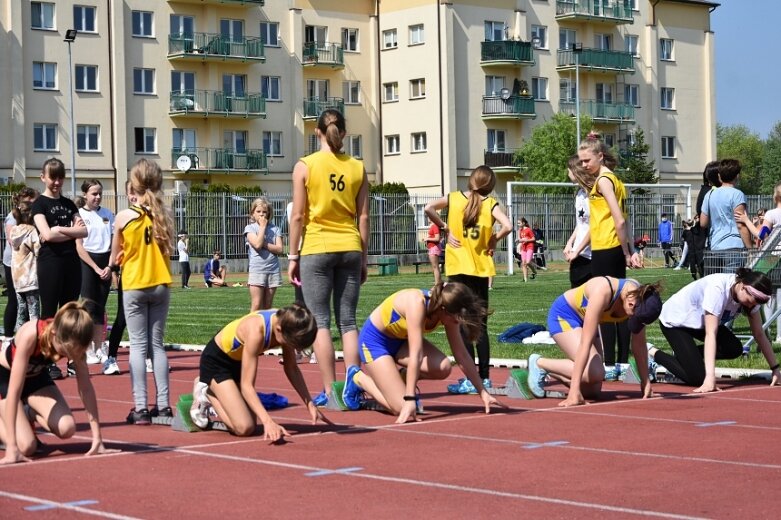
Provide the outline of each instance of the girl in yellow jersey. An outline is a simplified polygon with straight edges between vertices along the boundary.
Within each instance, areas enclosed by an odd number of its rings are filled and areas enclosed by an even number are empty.
[[[416,404],[415,388],[419,379],[446,379],[451,373],[451,364],[447,356],[424,338],[425,334],[443,325],[453,354],[467,378],[476,386],[488,414],[492,404],[501,405],[485,389],[462,340],[460,327],[471,341],[479,334],[486,311],[483,304],[466,285],[459,283],[436,284],[430,291],[417,289],[404,289],[389,296],[372,313],[363,326],[360,335],[360,353],[363,370],[356,366],[348,367],[343,399],[349,409],[360,409],[360,394],[365,391],[398,417],[397,424],[415,418]],[[400,376],[398,365],[406,368],[406,379]]]
[[[130,342],[130,369],[134,406],[127,418],[130,424],[150,425],[152,415],[173,416],[169,405],[168,362],[163,343],[163,335],[169,306],[171,277],[169,263],[173,240],[173,222],[162,198],[162,171],[155,162],[141,158],[131,169],[129,177],[131,189],[137,203],[117,214],[109,264],[117,272],[121,265],[124,308]],[[146,370],[145,360],[147,351],[151,351],[156,390],[156,405],[150,413],[147,403]]]
[[[298,303],[281,309],[255,311],[229,323],[207,344],[202,353],[200,363],[200,373],[194,384],[191,417],[197,426],[204,428],[208,425],[208,407],[212,406],[231,432],[239,436],[249,436],[255,431],[256,418],[263,424],[265,440],[277,441],[289,433],[272,419],[261,402],[255,389],[255,383],[258,365],[258,356],[270,348],[282,347],[284,369],[288,379],[307,407],[314,425],[319,419],[326,423],[331,424],[312,402],[305,382],[296,362],[296,353],[310,346],[315,339],[316,329],[315,320],[307,308]]]
[[[642,285],[634,280],[600,276],[592,279],[580,286],[567,291],[554,301],[549,312],[547,327],[553,339],[568,359],[551,359],[532,354],[528,361],[528,384],[535,397],[545,397],[544,384],[548,375],[571,386],[568,396],[559,406],[571,406],[585,404],[584,397],[595,398],[600,394],[605,372],[602,360],[602,349],[597,333],[598,325],[606,323],[627,323],[632,333],[632,347],[644,397],[651,396],[651,386],[648,373],[648,352],[646,346],[645,326],[658,318],[662,307],[658,284]]]
[[[450,281],[463,283],[468,287],[482,300],[487,311],[489,288],[489,279],[495,275],[493,256],[497,242],[512,231],[512,226],[508,218],[496,200],[490,196],[496,184],[495,173],[487,166],[480,166],[471,173],[469,180],[469,190],[465,192],[452,192],[446,197],[431,202],[424,207],[427,215],[443,232],[448,231],[445,260],[446,272]],[[484,386],[490,386],[489,372],[490,346],[487,330],[487,313],[484,316],[480,334],[477,340],[477,355],[479,359],[479,374]],[[467,378],[448,390],[457,393],[475,393],[477,390]],[[464,339],[471,357],[475,360],[475,347],[473,343]],[[437,212],[448,207],[448,223],[444,223]],[[494,224],[497,220],[501,227],[494,233]]]
[[[335,354],[330,332],[331,304],[333,300],[335,318],[341,335],[346,366],[358,364],[358,333],[355,316],[360,287],[366,278],[368,240],[369,236],[368,183],[362,163],[341,152],[342,142],[346,132],[345,120],[340,112],[330,109],[322,112],[315,132],[320,141],[320,151],[303,158],[296,165],[293,172],[293,204],[290,221],[288,273],[291,283],[301,286],[305,303],[315,316],[318,329],[314,349],[325,388],[329,393],[335,378]],[[323,405],[328,401],[325,391],[316,398],[316,404]]]
[[[625,278],[627,267],[642,267],[638,253],[633,253],[633,240],[627,221],[625,206],[627,194],[624,185],[612,172],[618,163],[611,151],[599,138],[598,134],[590,133],[579,146],[578,155],[582,168],[595,179],[589,198],[590,217],[589,224],[592,254],[592,276],[604,275]],[[629,345],[629,333],[625,324],[608,324],[600,328],[605,355],[604,360],[607,365],[613,365],[617,362],[626,363],[628,359]],[[618,346],[618,353],[616,357],[616,342]]]

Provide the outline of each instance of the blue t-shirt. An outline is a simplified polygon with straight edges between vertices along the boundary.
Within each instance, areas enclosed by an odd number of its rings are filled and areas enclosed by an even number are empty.
[[[735,209],[741,205],[746,206],[746,199],[743,192],[733,187],[723,186],[707,192],[703,201],[702,212],[709,217],[710,221],[709,237],[711,250],[744,249],[745,247],[739,232],[734,216]]]
[[[272,274],[280,271],[279,261],[277,256],[264,247],[259,251],[252,247],[247,240],[247,245],[249,253],[249,271],[253,273]],[[281,236],[280,228],[270,223],[266,227],[264,240],[266,244],[275,244],[276,238]],[[259,234],[260,228],[257,223],[251,223],[245,227],[244,231],[245,241],[248,233]]]

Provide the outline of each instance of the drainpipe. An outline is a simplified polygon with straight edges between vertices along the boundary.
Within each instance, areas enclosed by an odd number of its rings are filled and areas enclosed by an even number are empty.
[[[443,76],[442,69],[443,65],[442,52],[441,17],[441,9],[439,5],[439,0],[433,0],[436,7],[437,23],[438,57],[438,65],[439,83],[438,81],[440,105],[439,109],[440,143],[440,174],[441,192],[444,196],[445,190],[445,159],[444,155],[445,151],[444,138],[444,118],[443,95]]]
[[[379,168],[375,176],[376,183],[381,185],[384,181],[384,164],[383,141],[383,120],[382,113],[383,109],[382,96],[382,69],[381,65],[382,55],[382,39],[380,19],[380,6],[381,0],[376,0],[375,5],[376,38],[377,70],[377,93],[376,98],[378,102],[377,104],[379,108],[378,115],[378,134]]]
[[[107,22],[108,29],[107,33],[109,40],[108,44],[109,66],[108,85],[109,83],[109,108],[111,136],[110,141],[110,159],[113,172],[115,190],[114,201],[115,212],[118,209],[119,195],[125,191],[119,187],[116,163],[115,109],[113,81],[114,77],[114,61],[113,56],[114,46],[111,20],[113,20],[112,7],[113,2],[107,2]]]

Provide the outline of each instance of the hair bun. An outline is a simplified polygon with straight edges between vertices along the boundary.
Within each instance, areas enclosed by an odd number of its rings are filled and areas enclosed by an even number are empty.
[[[597,141],[601,138],[600,134],[594,131],[591,131],[587,134],[586,139],[590,141]]]

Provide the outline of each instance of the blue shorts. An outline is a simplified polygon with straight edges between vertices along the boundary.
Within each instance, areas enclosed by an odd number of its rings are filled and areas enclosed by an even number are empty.
[[[553,302],[548,315],[547,324],[548,330],[551,336],[564,332],[583,327],[583,318],[570,306],[563,294]]]
[[[407,341],[406,339],[391,338],[379,331],[375,325],[371,322],[371,319],[367,319],[362,328],[359,337],[359,350],[360,358],[363,363],[369,363],[383,356],[388,355],[395,358],[399,350]]]

